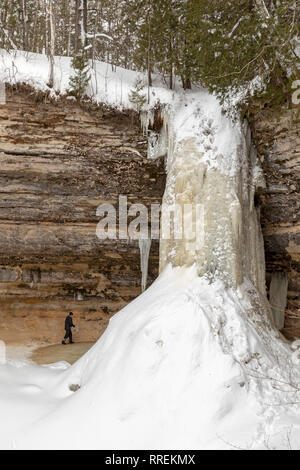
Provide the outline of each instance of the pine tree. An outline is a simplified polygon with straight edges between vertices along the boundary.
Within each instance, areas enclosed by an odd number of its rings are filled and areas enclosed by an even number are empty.
[[[74,71],[74,75],[70,79],[69,84],[70,88],[68,90],[68,95],[76,97],[79,100],[83,98],[86,94],[87,87],[90,79],[89,65],[88,60],[85,53],[82,52],[73,57],[72,63],[72,67]]]
[[[146,96],[143,92],[144,88],[145,90],[145,85],[142,79],[141,78],[137,78],[134,88],[131,91],[129,97],[129,101],[134,105],[135,109],[138,113],[140,113],[142,108],[146,104],[147,100]]]
[[[181,2],[177,0],[156,0],[154,7],[153,22],[152,27],[154,39],[154,51],[153,51],[155,66],[162,74],[168,78],[169,86],[172,90],[174,83],[174,73],[179,71],[176,68],[179,58],[179,52],[178,48],[179,40],[179,28],[180,20]]]
[[[243,88],[245,93],[245,101],[249,104],[259,97],[263,103],[274,104],[287,99],[288,70],[295,72],[294,40],[299,34],[299,11],[294,0],[285,0],[285,2],[254,0],[229,0],[221,2],[217,0],[187,0],[187,12],[189,53],[191,57],[192,78],[195,82],[199,81],[211,91],[216,92],[222,99],[226,99],[230,94]],[[260,92],[253,97],[253,82],[256,78],[263,85]]]

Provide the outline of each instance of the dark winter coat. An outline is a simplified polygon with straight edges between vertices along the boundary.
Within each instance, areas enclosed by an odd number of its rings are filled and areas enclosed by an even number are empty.
[[[73,328],[75,325],[73,323],[72,317],[69,315],[68,315],[65,320],[65,330],[70,330],[72,326]]]

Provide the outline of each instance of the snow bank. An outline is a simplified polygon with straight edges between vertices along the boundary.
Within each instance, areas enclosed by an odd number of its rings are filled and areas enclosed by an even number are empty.
[[[9,52],[0,49],[0,81],[12,84],[21,83],[25,83],[38,90],[50,92],[53,97],[66,93],[69,86],[69,80],[73,73],[71,62],[71,58],[55,56],[54,61],[54,88],[50,90],[48,86],[50,70],[50,63],[46,55],[14,50]],[[147,83],[146,75],[115,66],[99,61],[89,61],[91,78],[87,91],[88,96],[98,103],[103,103],[119,109],[133,109],[133,104],[129,101],[129,96],[136,83],[138,76]],[[171,92],[164,87],[159,77],[154,77],[154,87],[151,91],[150,96],[151,101],[157,101],[157,92],[161,99],[170,101]],[[145,85],[145,95],[147,95],[147,90]]]

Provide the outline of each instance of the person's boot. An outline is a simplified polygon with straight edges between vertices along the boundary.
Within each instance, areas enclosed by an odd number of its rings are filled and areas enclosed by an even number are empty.
[[[70,341],[70,344],[74,344],[74,341]]]
[[[62,344],[62,345],[66,345],[66,343],[63,339]]]

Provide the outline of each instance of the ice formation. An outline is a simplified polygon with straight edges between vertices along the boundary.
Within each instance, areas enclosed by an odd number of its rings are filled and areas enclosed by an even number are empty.
[[[287,274],[280,272],[273,272],[270,287],[270,302],[272,310],[274,320],[276,327],[280,330],[284,327],[285,315],[285,311],[287,303],[288,281]]]
[[[141,281],[142,288],[142,292],[144,292],[147,286],[148,270],[149,257],[151,246],[151,241],[153,241],[149,238],[139,238],[140,260],[141,264],[142,282]]]
[[[202,230],[197,227],[193,217],[194,247],[191,248],[191,240],[184,237],[178,240],[173,236],[166,240],[161,239],[161,271],[169,262],[174,266],[191,266],[196,263],[199,275],[209,274],[216,279],[222,279],[227,285],[236,287],[243,283],[244,279],[249,279],[263,296],[265,293],[265,277],[264,248],[258,213],[254,205],[254,196],[256,189],[265,185],[255,150],[251,142],[251,134],[247,124],[233,123],[223,115],[220,107],[214,97],[204,91],[199,95],[190,95],[188,104],[179,100],[175,101],[169,126],[169,151],[167,167],[168,171],[166,190],[163,202],[163,213],[175,204],[184,210],[184,205],[202,206],[205,210]],[[204,238],[198,245],[199,237]]]

